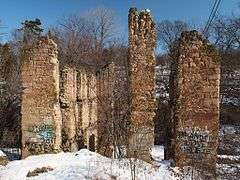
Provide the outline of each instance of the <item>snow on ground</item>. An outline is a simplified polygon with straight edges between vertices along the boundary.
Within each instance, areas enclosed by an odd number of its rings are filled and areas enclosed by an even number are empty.
[[[0,157],[5,157],[6,155],[7,154],[3,153],[0,149]]]
[[[226,164],[222,163],[224,164],[217,164],[217,172],[218,180],[239,180],[240,178],[240,164]]]
[[[239,156],[229,155],[218,155],[218,158],[223,159],[228,159],[232,161],[240,161],[240,154]]]
[[[159,145],[155,145],[152,149],[151,151],[151,155],[154,160],[158,162],[165,160],[164,159],[164,146]]]
[[[217,171],[218,179],[231,180],[239,180],[240,178],[240,155],[236,156],[232,155],[218,155]]]
[[[177,179],[167,166],[165,165],[158,164],[158,166],[149,164],[145,162],[141,161],[135,161],[127,159],[117,160],[119,159],[112,159],[104,157],[96,153],[87,150],[87,149],[83,149],[78,152],[74,153],[47,154],[35,156],[31,156],[23,160],[19,160],[10,162],[6,167],[0,167],[0,180],[23,180],[27,179],[36,180],[57,180],[96,179],[106,180],[110,179],[125,180],[131,179],[131,167],[136,164],[136,179],[141,180],[172,180]],[[37,176],[32,177],[28,178],[26,176],[28,172],[43,167],[50,167],[54,169],[46,173],[42,173]],[[152,150],[155,159],[160,160],[163,156],[162,147],[157,147]]]

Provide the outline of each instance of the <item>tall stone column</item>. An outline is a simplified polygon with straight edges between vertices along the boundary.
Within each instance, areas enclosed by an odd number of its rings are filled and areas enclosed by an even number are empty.
[[[22,97],[22,106],[21,110],[22,118],[22,156],[25,157],[29,155],[54,152],[60,150],[61,142],[61,124],[62,122],[59,101],[59,69],[57,55],[57,45],[50,39],[46,37],[42,37],[29,48],[25,48],[22,59],[21,79],[23,88]]]
[[[72,67],[68,66],[61,70],[61,83],[60,100],[61,104],[62,120],[63,124],[62,125],[62,147],[64,151],[77,151],[78,149],[76,141],[76,124],[78,116],[76,109],[77,103],[77,72],[75,68],[76,67]]]
[[[191,31],[189,32],[183,32],[181,36],[172,51],[175,60],[172,67],[173,73],[173,92],[172,96],[173,102],[173,125],[174,129],[172,146],[173,148],[174,160],[177,166],[181,167],[186,166],[192,166],[197,174],[198,178],[207,179],[214,179],[215,175],[217,155],[219,124],[219,94],[220,72],[219,58],[218,54],[212,45],[211,45],[196,31]]]
[[[150,149],[154,144],[154,125],[153,118],[155,114],[154,112],[156,107],[155,96],[155,56],[154,52],[156,43],[156,34],[155,25],[150,14],[149,10],[138,12],[136,8],[131,8],[129,11],[129,76],[130,102],[130,116],[129,120],[131,125],[128,152],[128,156],[133,157],[139,158],[149,162],[151,161],[150,153]]]

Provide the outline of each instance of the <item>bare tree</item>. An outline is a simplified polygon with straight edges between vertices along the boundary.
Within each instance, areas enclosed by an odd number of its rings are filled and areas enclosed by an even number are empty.
[[[167,50],[169,50],[169,49],[172,44],[178,38],[179,38],[182,32],[185,31],[189,30],[189,25],[186,23],[182,21],[171,21],[166,20],[159,22],[157,25],[157,39],[160,45]]]
[[[84,65],[89,66],[95,66],[102,63],[103,59],[103,52],[106,47],[112,42],[114,35],[114,13],[110,10],[103,8],[97,8],[83,15],[78,15],[74,14],[69,16],[64,17],[59,21],[58,25],[50,30],[52,35],[55,39],[58,44],[60,51],[60,58],[61,62],[66,62],[72,64]]]
[[[240,53],[240,19],[238,15],[229,17],[221,16],[216,17],[212,24],[210,28],[210,34],[209,39],[218,47],[221,58],[221,81],[220,85],[221,105],[221,120],[225,123],[238,123],[237,116],[239,116],[237,109],[240,107],[240,97],[239,93],[240,89],[239,85],[240,77],[240,61],[239,57]]]
[[[154,119],[155,125],[155,143],[159,144],[163,144],[169,134],[167,129],[170,119],[170,101],[169,94],[170,88],[169,83],[171,70],[170,69],[172,62],[173,58],[171,56],[170,50],[175,41],[179,38],[182,32],[190,29],[190,25],[185,22],[181,21],[173,21],[165,20],[157,23],[157,39],[159,44],[164,52],[162,55],[157,56],[156,79],[156,91],[158,102],[158,108],[156,112],[156,115]]]
[[[59,58],[62,67],[69,65],[77,69],[79,68],[88,68],[96,72],[97,76],[103,79],[98,85],[98,88],[96,88],[96,84],[87,83],[92,92],[97,94],[96,95],[99,113],[97,123],[90,126],[99,129],[98,138],[98,149],[101,149],[101,153],[107,155],[112,154],[108,151],[112,148],[116,156],[120,156],[123,154],[121,149],[127,139],[128,138],[124,138],[126,134],[127,106],[127,100],[126,96],[128,92],[126,87],[127,57],[127,48],[122,40],[116,38],[116,33],[114,18],[114,13],[110,10],[103,8],[98,8],[83,15],[73,15],[67,16],[61,19],[56,27],[50,29],[50,35],[54,38],[58,45],[59,49]],[[98,93],[94,90],[98,89]]]
[[[165,50],[165,54],[157,56],[157,61],[156,77],[157,83],[157,94],[161,101],[167,101],[169,100],[168,96],[169,92],[169,83],[170,67],[172,59],[171,57],[170,50],[171,47],[174,43],[180,36],[183,31],[186,31],[190,29],[190,25],[182,21],[170,21],[166,20],[159,22],[157,25],[157,38],[158,42]]]
[[[100,7],[93,10],[88,13],[89,18],[92,28],[92,32],[97,43],[101,51],[102,50],[107,46],[111,41],[114,36],[114,33],[116,33],[116,18],[113,11],[102,7]]]
[[[240,18],[236,17],[230,17],[232,18],[220,16],[214,20],[210,29],[210,37],[212,42],[218,47],[221,52],[226,52],[232,49],[239,49],[240,47]]]

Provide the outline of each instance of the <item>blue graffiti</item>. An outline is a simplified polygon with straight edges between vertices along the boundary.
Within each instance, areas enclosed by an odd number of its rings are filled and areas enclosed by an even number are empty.
[[[55,136],[54,132],[54,128],[53,125],[49,125],[44,123],[38,126],[32,127],[34,128],[29,129],[29,131],[35,133],[40,136],[40,139],[44,141],[51,141]]]

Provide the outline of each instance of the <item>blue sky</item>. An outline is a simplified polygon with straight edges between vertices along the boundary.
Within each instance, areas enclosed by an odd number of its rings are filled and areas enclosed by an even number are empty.
[[[31,19],[40,18],[43,24],[44,28],[46,28],[52,25],[56,24],[57,20],[61,18],[62,15],[66,15],[74,13],[78,13],[80,14],[99,6],[104,6],[114,11],[118,20],[118,25],[121,33],[126,34],[127,32],[127,21],[128,9],[133,6],[139,9],[143,9],[147,8],[151,10],[154,17],[155,21],[159,21],[167,19],[172,20],[183,20],[191,23],[198,24],[205,22],[209,15],[211,8],[213,4],[214,0],[132,0],[134,1],[126,0],[0,0],[0,18],[3,22],[3,26],[7,27],[1,30],[9,34],[10,34],[11,30],[15,28],[19,27],[21,22],[26,19]],[[238,3],[240,3],[240,0],[222,0],[220,7],[220,13],[227,15],[237,11]],[[4,39],[8,39],[10,35],[6,35]]]

